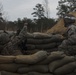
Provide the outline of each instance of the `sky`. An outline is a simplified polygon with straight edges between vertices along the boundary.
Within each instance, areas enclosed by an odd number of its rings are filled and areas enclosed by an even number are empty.
[[[44,0],[0,0],[0,2],[3,6],[4,15],[8,20],[13,21],[18,19],[16,18],[21,18],[21,19],[25,17],[30,18],[34,18],[33,15],[30,14],[35,11],[33,9],[36,5],[36,4],[40,3],[43,4],[44,2]],[[57,10],[56,9],[58,5],[58,1],[60,0],[48,0],[49,3],[50,15],[51,18],[56,18],[57,16],[56,17]]]

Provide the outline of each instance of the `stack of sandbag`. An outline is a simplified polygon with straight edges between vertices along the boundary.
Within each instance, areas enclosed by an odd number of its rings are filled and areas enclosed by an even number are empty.
[[[45,51],[40,51],[36,53],[31,55],[24,55],[10,56],[0,56],[0,75],[70,75],[74,74],[72,75],[76,74],[76,62],[74,57],[72,56],[67,56],[62,52],[57,51],[55,52],[48,53]]]
[[[74,73],[74,71],[76,68],[76,62],[74,57],[72,56],[65,56],[65,57],[59,60],[56,60],[50,63],[49,66],[50,72],[52,72],[56,75],[65,75],[69,74]],[[75,72],[75,74],[76,74],[76,73]]]
[[[45,51],[41,51],[34,54],[30,55],[25,55],[11,56],[0,56],[0,72],[1,70],[0,74],[3,75],[32,75],[30,74],[37,75],[48,75],[52,74],[48,72],[49,70],[48,69],[48,65],[44,65],[38,64],[40,62],[46,59],[48,55],[49,54]]]
[[[42,33],[36,33],[30,34],[32,33],[27,33],[27,37],[26,35],[27,39],[26,46],[27,47],[27,51],[32,50],[46,50],[51,52],[52,51],[57,50],[57,47],[60,45],[64,38],[62,37],[63,36],[58,34],[54,35]]]

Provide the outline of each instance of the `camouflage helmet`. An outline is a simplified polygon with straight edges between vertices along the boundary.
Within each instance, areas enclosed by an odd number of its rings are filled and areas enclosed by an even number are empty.
[[[66,16],[65,14],[63,18],[64,20],[64,26],[66,27],[74,23],[75,23],[76,17],[72,16],[74,15],[68,14]]]

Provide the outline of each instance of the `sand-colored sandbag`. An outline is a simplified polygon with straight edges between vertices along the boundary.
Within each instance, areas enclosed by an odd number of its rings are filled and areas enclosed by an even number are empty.
[[[33,34],[34,38],[39,39],[51,38],[53,36],[48,34],[36,32],[34,33]]]
[[[59,37],[54,37],[54,34],[51,38],[43,39],[37,39],[31,38],[27,38],[27,44],[46,44],[54,42],[62,42],[63,39]]]
[[[55,75],[64,75],[72,73],[76,68],[76,62],[73,62],[69,63],[59,68],[58,68],[54,71]]]
[[[52,42],[51,38],[47,38],[49,39],[27,39],[27,44],[37,44],[35,45],[40,44],[47,44]]]
[[[28,75],[54,75],[50,73],[43,73],[33,72],[29,72]]]
[[[44,60],[38,63],[39,64],[48,64],[56,60],[57,60],[61,59],[65,57],[65,54],[64,53],[59,51],[54,51],[56,52],[51,52],[51,54],[49,54],[49,56]]]
[[[42,39],[47,38],[51,38],[51,35],[45,34],[46,33],[41,33],[37,32],[33,33],[32,34],[27,32],[26,37],[27,38],[31,38],[40,39],[44,38]]]
[[[48,43],[50,44],[45,44],[35,45],[35,48],[38,49],[49,49],[54,48],[58,45],[55,43]]]
[[[26,44],[27,50],[31,50],[38,49],[50,49],[54,48],[58,46],[56,43],[51,43],[47,44],[43,44],[37,45],[30,44]]]
[[[18,68],[23,67],[28,65],[22,64],[17,64],[11,63],[13,64],[0,64],[0,71],[5,71],[12,72],[16,72]]]
[[[2,71],[1,71],[1,75],[22,75],[20,74],[10,72]]]
[[[45,51],[38,51],[37,53],[30,55],[24,55],[16,56],[15,62],[18,63],[33,64],[34,64],[43,60],[46,58],[47,58],[47,52]]]
[[[30,38],[28,39],[27,37],[27,44],[42,44],[43,42],[43,40],[41,39],[36,39]]]
[[[26,37],[27,38],[34,38],[33,34],[27,32]]]
[[[59,34],[54,34],[56,35],[52,35],[51,40],[51,42],[59,42],[65,39],[64,38],[63,36]]]
[[[15,59],[15,56],[4,56],[0,55],[0,64],[2,64],[13,63]]]
[[[75,60],[76,59],[72,56],[66,56],[62,59],[61,59],[54,61],[49,64],[49,68],[50,72],[54,72],[54,70],[58,68],[71,62],[74,62]]]
[[[64,52],[60,51],[55,51],[50,53],[52,54],[50,55],[56,55],[60,56],[64,54]]]
[[[34,65],[30,66],[21,68],[18,69],[18,73],[23,73],[21,74],[25,73],[32,72],[34,71],[34,72],[47,73],[49,71],[48,66],[49,65]]]

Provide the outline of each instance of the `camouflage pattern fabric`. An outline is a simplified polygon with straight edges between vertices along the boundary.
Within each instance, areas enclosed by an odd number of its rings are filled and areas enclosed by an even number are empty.
[[[62,42],[62,44],[58,47],[60,51],[64,51],[66,54],[71,55],[76,55],[76,48],[75,50],[76,46],[75,48],[76,44],[76,26],[74,25],[72,25],[68,27],[68,29],[67,34],[68,38]]]
[[[6,44],[5,45],[4,49],[1,51],[1,54],[4,55],[22,55],[22,53],[19,48],[18,45],[24,41],[26,40],[23,40],[27,38],[25,38],[26,34],[27,30],[26,31],[26,27],[25,25],[21,31],[18,36],[16,36]]]

